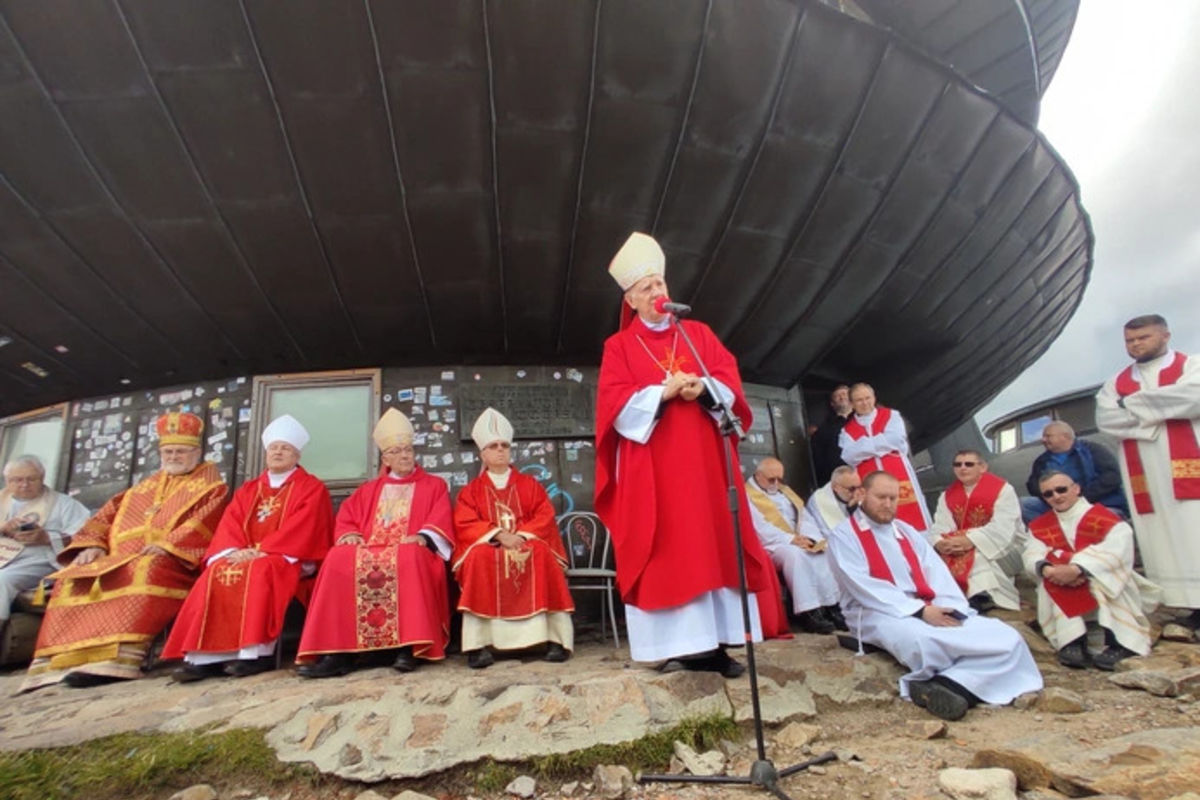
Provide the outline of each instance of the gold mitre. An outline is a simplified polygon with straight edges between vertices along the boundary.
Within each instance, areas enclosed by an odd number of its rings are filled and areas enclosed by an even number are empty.
[[[381,451],[397,446],[407,444],[412,444],[414,436],[414,428],[408,417],[401,412],[394,408],[388,408],[378,422],[373,431],[373,440]]]
[[[480,416],[473,426],[471,436],[479,450],[483,450],[490,444],[497,441],[502,441],[511,444],[513,440],[514,430],[510,422],[499,412],[489,406]]]
[[[647,234],[633,232],[611,261],[608,271],[624,292],[643,278],[649,276],[663,276],[665,271],[665,254],[655,239]]]

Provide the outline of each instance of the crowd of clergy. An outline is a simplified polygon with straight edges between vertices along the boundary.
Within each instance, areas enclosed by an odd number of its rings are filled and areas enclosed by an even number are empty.
[[[741,475],[730,420],[749,428],[751,417],[735,359],[708,326],[666,311],[665,255],[653,237],[635,232],[608,268],[623,293],[621,328],[604,343],[596,407],[595,509],[611,534],[632,659],[665,672],[703,669],[734,679],[746,669],[728,650],[763,638],[791,638],[788,614],[809,634],[837,634],[845,647],[884,649],[906,667],[899,693],[938,716],[957,720],[977,703],[1003,704],[1042,687],[1042,677],[1020,632],[988,612],[1021,607],[1014,578],[1023,571],[1036,588],[1036,625],[1068,667],[1107,669],[1152,647],[1149,613],[1160,603],[1191,612],[1182,622],[1200,628],[1200,363],[1171,349],[1165,319],[1139,316],[1124,327],[1131,365],[1103,387],[1097,400],[1099,427],[1121,439],[1120,472],[1129,503],[1109,505],[1111,484],[1092,502],[1086,468],[1098,459],[1079,455],[1057,423],[1046,429],[1047,458],[1031,481],[1039,507],[1020,502],[1014,487],[990,472],[983,452],[965,448],[953,457],[954,479],[930,513],[912,461],[902,414],[879,403],[866,382],[834,389],[829,418],[811,437],[819,488],[804,500],[784,482],[784,463],[766,457],[743,484],[726,474]],[[471,668],[488,668],[498,654],[535,652],[549,662],[566,662],[574,648],[573,603],[566,579],[567,560],[551,500],[539,482],[512,467],[513,426],[497,409],[486,409],[471,430],[483,467],[452,503],[446,482],[419,467],[410,420],[389,407],[373,429],[381,469],[334,510],[326,485],[299,464],[310,434],[289,414],[269,422],[261,436],[266,469],[231,495],[215,465],[202,460],[202,419],[187,413],[167,413],[156,421],[161,469],[110,500],[95,514],[44,484],[45,470],[35,457],[21,456],[5,464],[0,506],[0,625],[16,593],[53,584],[23,691],[61,682],[78,688],[138,676],[154,640],[169,629],[161,657],[181,661],[173,679],[186,683],[220,675],[239,677],[273,669],[289,603],[300,601],[306,611],[297,653],[298,675],[318,680],[382,660],[403,674],[447,655],[453,606],[462,614],[461,647]],[[1134,570],[1135,533],[1147,576]],[[1104,641],[1089,649],[1089,624]]]

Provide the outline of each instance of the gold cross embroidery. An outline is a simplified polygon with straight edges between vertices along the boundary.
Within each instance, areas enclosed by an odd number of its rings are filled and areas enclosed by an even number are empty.
[[[501,529],[508,533],[514,533],[516,529],[516,516],[512,510],[505,504],[497,500],[496,504],[497,522]]]
[[[240,582],[242,578],[242,570],[240,566],[230,565],[218,572],[216,577],[219,582],[228,587]]]

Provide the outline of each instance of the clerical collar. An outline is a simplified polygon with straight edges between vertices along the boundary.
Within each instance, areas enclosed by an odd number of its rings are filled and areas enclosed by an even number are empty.
[[[642,324],[652,331],[660,332],[665,330],[670,327],[671,320],[669,316],[666,316],[661,320],[657,322],[652,322],[639,315]]]
[[[498,474],[489,470],[485,470],[486,474],[493,484],[496,489],[505,489],[510,478],[511,468],[502,473]]]
[[[857,422],[865,427],[869,425],[874,419],[879,408],[874,409],[868,414],[864,416],[854,415]]]
[[[1130,377],[1137,383],[1141,383],[1141,377],[1140,373],[1141,369],[1145,369],[1149,371],[1157,372],[1165,366],[1173,363],[1176,356],[1174,349],[1168,348],[1164,355],[1147,362],[1135,362],[1137,369],[1130,370]]]
[[[298,469],[294,467],[285,473],[276,473],[268,471],[267,475],[270,487],[276,489],[283,485],[284,482]]]
[[[1093,505],[1081,496],[1076,503],[1064,512],[1055,512],[1060,521],[1065,521],[1069,522],[1079,520]]]

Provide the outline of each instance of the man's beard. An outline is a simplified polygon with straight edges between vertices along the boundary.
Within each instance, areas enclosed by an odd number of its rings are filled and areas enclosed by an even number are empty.
[[[1135,359],[1137,363],[1148,363],[1164,356],[1168,349],[1165,347],[1156,353],[1139,357]]]
[[[186,474],[192,472],[198,465],[198,463],[172,464],[164,465],[163,470],[167,475],[176,476]]]
[[[863,506],[864,515],[873,522],[880,524],[887,524],[893,522],[896,516],[894,512],[889,515],[886,519],[880,519],[875,516],[864,507]]]

